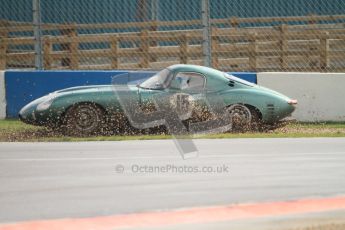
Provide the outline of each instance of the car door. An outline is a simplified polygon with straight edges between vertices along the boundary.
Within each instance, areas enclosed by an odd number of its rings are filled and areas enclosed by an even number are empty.
[[[166,89],[147,89],[139,88],[139,104],[141,108],[142,111],[147,112],[151,112],[156,111],[155,99],[156,101],[160,96],[160,94],[164,94],[166,93]]]
[[[195,72],[176,72],[170,84],[168,89],[171,96],[170,102],[173,108],[178,114],[182,120],[188,119],[192,115],[191,112],[205,103],[205,90],[206,78],[203,74]]]

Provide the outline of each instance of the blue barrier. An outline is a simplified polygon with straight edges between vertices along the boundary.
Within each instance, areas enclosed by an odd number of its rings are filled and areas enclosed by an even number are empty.
[[[231,72],[228,74],[232,74],[232,75],[242,79],[250,82],[253,83],[257,84],[257,73],[251,72]]]
[[[6,96],[7,107],[6,108],[6,116],[9,118],[16,118],[20,109],[28,103],[33,100],[54,91],[70,87],[88,85],[100,85],[111,84],[113,76],[120,75],[129,72],[127,71],[6,71],[5,74]],[[153,75],[155,72],[131,72],[130,75],[119,76],[115,81],[119,84],[124,84],[128,82],[139,82]],[[234,75],[245,80],[256,83],[256,73],[231,73]]]

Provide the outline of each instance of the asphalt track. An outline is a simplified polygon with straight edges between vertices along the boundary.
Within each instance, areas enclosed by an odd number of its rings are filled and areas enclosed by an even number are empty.
[[[178,210],[187,208],[265,202],[285,201],[302,199],[345,196],[345,138],[298,138],[268,139],[240,139],[194,140],[199,152],[199,157],[186,160],[182,159],[172,140],[62,143],[0,143],[0,223],[6,223],[33,220],[94,217],[157,211]],[[191,169],[206,170],[227,169],[222,172],[191,172]],[[139,166],[147,172],[137,172]],[[161,172],[149,172],[154,167]]]

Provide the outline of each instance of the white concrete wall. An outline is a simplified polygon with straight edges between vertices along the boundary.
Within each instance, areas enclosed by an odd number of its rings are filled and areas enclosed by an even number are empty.
[[[269,72],[267,73],[258,73],[257,78],[258,84],[272,89],[282,93],[292,98],[298,100],[298,105],[296,110],[291,116],[299,121],[345,121],[345,73],[279,73]]]
[[[5,89],[5,76],[4,78],[5,73],[4,71],[0,71],[0,119],[2,119],[6,118],[6,106]]]

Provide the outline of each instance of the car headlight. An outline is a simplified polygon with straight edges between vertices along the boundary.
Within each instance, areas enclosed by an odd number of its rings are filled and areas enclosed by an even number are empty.
[[[53,99],[51,99],[46,101],[45,101],[39,104],[38,104],[36,109],[37,111],[41,111],[45,110],[49,108],[53,101]]]
[[[47,110],[51,105],[55,98],[55,95],[49,95],[46,100],[37,105],[36,110],[39,111]]]

